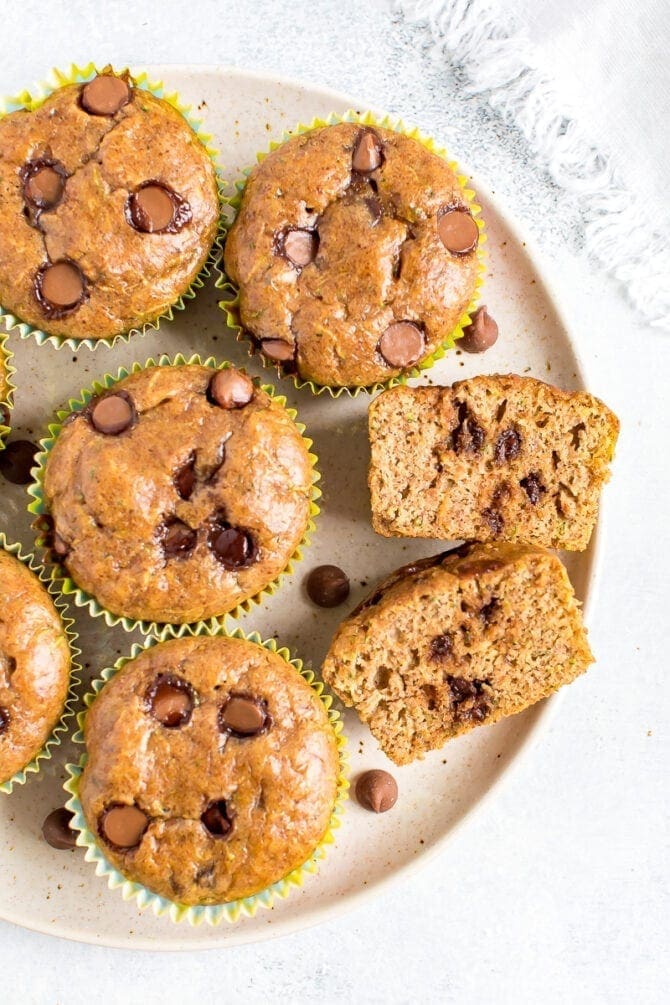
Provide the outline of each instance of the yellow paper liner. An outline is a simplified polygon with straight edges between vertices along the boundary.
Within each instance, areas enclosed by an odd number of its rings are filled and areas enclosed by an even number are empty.
[[[168,916],[173,923],[186,921],[194,927],[204,923],[215,926],[224,921],[235,923],[241,916],[254,917],[259,908],[271,908],[277,899],[285,899],[293,888],[300,888],[308,875],[316,873],[320,862],[335,839],[334,833],[339,826],[348,792],[346,741],[339,712],[332,707],[333,700],[311,670],[305,669],[301,660],[292,656],[286,647],[279,647],[274,639],[263,640],[257,632],[246,634],[239,628],[231,632],[201,624],[197,626],[166,626],[158,636],[150,636],[142,645],[134,643],[129,656],[120,658],[113,666],[104,670],[84,698],[85,710],[78,714],[79,728],[72,739],[76,742],[84,744],[84,725],[87,711],[106,683],[129,662],[147,649],[170,639],[206,635],[240,639],[257,644],[278,655],[306,680],[323,704],[336,737],[339,760],[336,798],[327,832],[308,860],[271,886],[252,896],[217,905],[190,906],[177,903],[152,892],[143,885],[128,879],[108,861],[87,824],[79,797],[79,782],[87,757],[85,752],[77,764],[67,764],[68,779],[63,787],[70,796],[65,807],[73,813],[71,826],[77,833],[76,844],[86,849],[85,861],[95,863],[97,876],[105,877],[111,890],[120,889],[124,901],[134,900],[142,911],[149,907],[157,917]]]
[[[218,160],[219,153],[212,143],[212,136],[204,130],[202,121],[191,114],[191,106],[182,102],[177,93],[166,90],[163,81],[151,81],[145,71],[133,76],[127,69],[116,71],[109,64],[101,69],[91,61],[84,66],[71,65],[65,72],[54,67],[46,80],[38,84],[32,93],[26,90],[15,96],[0,99],[0,118],[17,110],[35,110],[56,90],[67,85],[86,82],[99,73],[112,73],[119,76],[127,73],[134,87],[146,90],[167,102],[184,117],[197,136],[213,163],[216,171],[220,211],[218,232],[206,261],[198,274],[169,307],[156,318],[137,327],[111,337],[94,338],[66,337],[49,333],[22,320],[0,304],[0,318],[8,330],[18,330],[22,339],[34,337],[40,346],[47,342],[58,349],[67,347],[77,351],[83,344],[92,351],[102,344],[110,348],[120,342],[128,342],[133,335],[144,335],[159,328],[162,320],[173,321],[175,311],[181,311],[203,286],[220,254],[225,231],[223,212],[229,201],[224,194],[224,184]]]
[[[16,372],[16,368],[12,365],[13,355],[7,345],[8,337],[5,332],[0,331],[0,406],[4,404],[11,413],[13,407],[15,387],[12,379]],[[10,426],[3,423],[3,415],[0,409],[0,450],[4,447],[6,438],[11,431]]]
[[[48,507],[44,498],[43,483],[47,459],[65,420],[74,411],[81,411],[95,395],[103,393],[125,377],[155,366],[201,365],[216,369],[228,369],[234,365],[227,361],[219,363],[211,356],[203,360],[197,353],[188,358],[180,354],[173,358],[163,354],[156,360],[150,358],[145,364],[135,363],[128,369],[122,366],[116,376],[108,373],[99,381],[95,381],[91,388],[82,390],[79,398],[69,399],[68,408],[57,411],[57,422],[48,425],[48,435],[39,442],[40,449],[35,458],[35,466],[32,470],[33,482],[27,490],[32,499],[27,510],[37,518],[33,524],[38,533],[36,545],[49,555],[49,542],[40,531],[40,518],[48,514]],[[271,384],[260,384],[256,379],[255,384],[282,406],[295,424],[307,449],[312,469],[312,481],[308,523],[303,537],[282,571],[261,590],[232,609],[216,617],[195,622],[199,626],[209,627],[215,630],[225,625],[227,618],[236,619],[247,613],[265,597],[274,595],[284,577],[293,573],[295,565],[303,558],[302,549],[308,545],[315,528],[315,519],[320,511],[317,501],[322,493],[317,484],[321,476],[317,469],[318,457],[310,450],[314,442],[306,436],[304,424],[297,420],[297,411],[287,405],[286,397],[278,394]],[[77,607],[87,608],[92,617],[103,617],[108,626],[121,625],[128,633],[138,628],[145,634],[158,634],[164,629],[164,623],[134,619],[111,612],[99,603],[94,596],[79,588],[64,568],[54,564],[51,577],[61,593],[72,600]],[[244,373],[242,368],[234,367]]]
[[[81,666],[77,660],[81,653],[77,645],[78,636],[74,629],[74,620],[67,615],[68,607],[43,567],[36,562],[34,555],[24,553],[20,544],[9,543],[4,533],[0,531],[0,549],[15,557],[31,570],[46,587],[59,616],[68,642],[71,660],[69,688],[61,717],[44,745],[31,761],[5,781],[0,783],[0,793],[10,794],[15,786],[25,784],[29,775],[38,773],[45,762],[51,759],[55,750],[61,743],[69,728],[69,721],[74,715],[74,708],[80,683]]]
[[[326,119],[316,118],[309,124],[299,123],[293,130],[285,132],[280,140],[271,142],[269,150],[257,154],[257,162],[261,163],[268,155],[292,137],[319,128],[345,122],[384,128],[401,133],[419,142],[431,152],[445,160],[456,175],[462,195],[470,210],[479,230],[479,239],[476,253],[478,260],[478,273],[472,298],[456,327],[431,354],[404,373],[369,385],[351,386],[337,386],[323,385],[283,371],[280,365],[272,362],[259,351],[244,327],[239,312],[239,292],[224,271],[223,256],[215,263],[214,269],[217,275],[215,286],[224,294],[218,305],[226,316],[226,326],[235,332],[237,341],[249,343],[249,356],[259,355],[264,368],[274,368],[280,377],[291,377],[297,390],[307,387],[317,396],[326,392],[336,399],[344,393],[354,398],[362,392],[370,394],[405,383],[411,378],[417,377],[445,355],[463,335],[463,330],[471,321],[472,314],[478,302],[486,268],[484,245],[487,239],[480,206],[475,202],[475,192],[467,186],[467,177],[461,173],[457,163],[450,159],[446,151],[437,145],[433,139],[415,127],[407,126],[402,119],[392,119],[389,115],[378,116],[369,111],[361,112],[351,109],[340,115],[332,112]],[[247,179],[253,168],[249,167],[244,172],[244,177],[236,182],[237,193],[229,200],[229,207],[237,216]]]

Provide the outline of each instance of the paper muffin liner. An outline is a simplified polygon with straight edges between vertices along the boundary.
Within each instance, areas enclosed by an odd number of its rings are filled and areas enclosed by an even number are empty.
[[[155,319],[111,337],[97,338],[66,337],[49,333],[22,320],[0,304],[0,317],[8,331],[17,329],[22,339],[34,337],[40,346],[47,342],[59,349],[65,347],[76,350],[83,345],[92,350],[103,344],[109,348],[120,342],[128,342],[133,335],[144,335],[159,328],[162,321],[173,321],[175,312],[183,310],[189,300],[193,300],[212,272],[213,267],[220,255],[225,231],[223,212],[229,201],[225,195],[218,150],[214,147],[211,135],[204,130],[202,120],[191,115],[191,106],[183,102],[175,91],[167,91],[163,82],[151,80],[145,71],[133,76],[127,69],[117,71],[109,65],[102,68],[91,62],[82,67],[71,64],[69,70],[52,69],[46,80],[36,85],[34,92],[26,90],[15,96],[0,99],[0,117],[18,110],[35,110],[56,90],[67,85],[86,82],[99,73],[110,72],[117,76],[127,72],[134,87],[146,90],[167,102],[184,117],[197,136],[213,163],[216,171],[220,213],[217,235],[204,265],[185,291],[163,312]]]
[[[4,392],[0,390],[0,406],[5,405],[10,412],[13,407],[15,386],[13,380],[16,370],[12,363],[13,355],[7,346],[8,337],[6,333],[0,331],[0,388],[1,388],[3,375],[6,388]],[[0,450],[4,447],[6,437],[11,431],[10,426],[4,424],[2,412],[0,409]]]
[[[47,761],[51,759],[67,733],[73,716],[77,695],[77,691],[81,681],[81,667],[78,661],[81,652],[77,645],[78,636],[74,628],[74,620],[67,615],[68,607],[44,568],[38,564],[33,554],[25,554],[20,544],[8,542],[4,533],[0,531],[0,549],[15,557],[34,573],[46,587],[58,613],[69,645],[71,660],[69,688],[61,717],[44,745],[31,761],[5,781],[0,783],[0,792],[10,794],[15,786],[25,784],[29,775],[38,773]]]
[[[75,742],[84,744],[84,724],[88,709],[108,681],[129,662],[148,649],[167,640],[189,636],[221,636],[253,642],[278,655],[304,678],[323,704],[336,737],[339,761],[336,798],[327,831],[310,857],[280,880],[256,894],[223,904],[196,906],[183,905],[153,893],[141,884],[127,878],[108,861],[86,822],[79,796],[79,782],[88,755],[84,753],[77,764],[66,764],[68,778],[63,787],[70,796],[65,807],[73,813],[71,828],[77,832],[76,844],[86,849],[85,860],[95,864],[97,876],[106,877],[109,890],[120,889],[124,901],[135,901],[141,910],[150,908],[157,917],[168,916],[172,922],[187,922],[194,927],[206,923],[215,927],[223,921],[234,923],[242,916],[254,917],[259,908],[272,908],[277,899],[285,899],[293,888],[302,886],[307,876],[316,873],[329,845],[333,844],[348,794],[346,743],[341,716],[333,706],[333,700],[311,670],[306,669],[300,659],[292,657],[288,649],[278,646],[274,639],[263,640],[257,632],[247,633],[238,628],[231,632],[201,625],[193,626],[165,627],[158,636],[150,636],[142,645],[134,643],[129,656],[121,657],[112,667],[105,669],[84,697],[85,708],[78,716],[78,729],[73,738]]]
[[[461,316],[456,327],[429,356],[402,374],[367,385],[340,387],[320,384],[283,371],[280,366],[262,355],[243,326],[239,310],[240,292],[225,273],[222,254],[213,267],[217,276],[215,286],[223,292],[219,305],[226,317],[226,326],[235,332],[238,341],[248,343],[250,356],[259,355],[264,368],[274,368],[280,376],[291,377],[297,390],[307,387],[317,396],[327,392],[335,399],[344,394],[354,398],[362,393],[370,394],[405,383],[431,367],[449,351],[463,335],[463,330],[471,321],[471,316],[477,304],[486,269],[484,247],[487,237],[480,207],[475,201],[475,191],[467,186],[468,178],[461,173],[457,163],[449,157],[446,150],[437,145],[433,139],[416,127],[409,126],[401,119],[394,119],[387,115],[379,116],[369,111],[361,112],[351,109],[340,115],[332,112],[326,119],[316,118],[309,124],[299,123],[294,129],[284,132],[280,140],[272,141],[268,150],[257,154],[257,163],[261,163],[272,152],[294,136],[319,128],[345,122],[388,129],[416,140],[432,153],[445,160],[456,175],[462,195],[470,210],[479,230],[479,239],[476,253],[478,260],[478,272],[471,301]],[[237,216],[248,177],[252,170],[252,166],[243,171],[243,177],[236,182],[236,194],[229,199],[230,210]]]
[[[110,389],[118,382],[128,376],[158,366],[203,365],[215,370],[232,368],[233,364],[227,361],[219,363],[211,356],[205,359],[196,354],[186,358],[182,353],[173,358],[164,354],[156,359],[150,358],[145,364],[135,363],[129,368],[121,367],[116,375],[107,374],[90,388],[81,390],[80,397],[69,399],[68,408],[59,410],[56,414],[57,421],[48,426],[48,436],[40,440],[40,449],[35,458],[35,466],[32,470],[33,482],[27,490],[32,499],[27,510],[36,517],[32,526],[39,532],[35,544],[49,553],[49,541],[40,525],[49,510],[44,497],[44,477],[48,456],[62,428],[63,422],[71,413],[83,410],[93,397]],[[321,512],[317,502],[322,493],[317,484],[321,477],[317,468],[318,456],[310,450],[314,442],[305,435],[306,426],[297,419],[297,411],[288,405],[285,396],[278,394],[273,385],[255,383],[285,410],[294,422],[308,451],[312,472],[312,479],[308,522],[304,535],[283,569],[273,580],[251,597],[243,601],[230,611],[218,616],[192,623],[199,628],[216,630],[224,626],[228,618],[235,620],[278,591],[284,577],[292,574],[296,564],[303,559],[303,549],[308,546],[315,528],[315,518]],[[52,560],[51,578],[61,593],[72,600],[77,607],[87,608],[91,617],[102,617],[110,628],[120,624],[128,633],[138,628],[145,634],[160,634],[166,623],[135,619],[111,612],[98,602],[94,596],[78,587],[65,568]],[[243,368],[234,367],[244,373]]]

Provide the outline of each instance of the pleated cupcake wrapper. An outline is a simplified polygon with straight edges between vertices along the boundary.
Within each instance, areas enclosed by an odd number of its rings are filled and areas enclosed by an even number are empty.
[[[65,765],[69,776],[63,787],[70,796],[65,807],[73,813],[71,826],[77,833],[77,845],[86,848],[85,860],[95,864],[97,875],[106,878],[110,890],[120,889],[124,901],[135,901],[140,909],[151,909],[157,917],[169,917],[172,922],[187,922],[194,927],[206,923],[215,927],[223,921],[234,923],[241,917],[254,917],[260,908],[272,908],[277,900],[285,899],[294,888],[302,887],[306,878],[316,873],[329,845],[333,844],[348,794],[346,739],[340,714],[333,706],[333,700],[311,670],[304,669],[302,661],[292,657],[288,649],[278,646],[274,639],[263,640],[257,632],[247,634],[238,628],[231,632],[200,625],[196,626],[165,626],[159,635],[148,638],[143,645],[134,644],[129,656],[120,658],[113,666],[104,670],[84,698],[85,709],[78,714],[78,729],[73,738],[78,743],[84,743],[84,727],[87,711],[107,682],[130,661],[146,650],[169,639],[207,635],[213,637],[217,635],[252,642],[278,655],[305,679],[325,707],[336,738],[339,761],[336,799],[326,834],[308,860],[277,882],[257,894],[224,904],[200,906],[189,906],[177,903],[152,892],[143,885],[128,879],[106,859],[85,819],[79,795],[79,782],[87,757],[85,752],[77,764]]]
[[[379,116],[369,111],[363,113],[350,110],[341,115],[331,113],[326,119],[316,118],[309,124],[299,123],[293,130],[285,132],[280,140],[271,142],[269,150],[257,154],[257,162],[261,163],[267,156],[293,136],[319,128],[345,122],[388,129],[405,135],[419,142],[432,153],[445,160],[456,175],[462,195],[470,210],[479,230],[479,239],[476,253],[478,258],[478,273],[472,299],[455,328],[431,354],[404,373],[366,386],[338,387],[323,385],[302,378],[296,374],[287,374],[258,350],[250,334],[244,328],[239,312],[240,293],[224,271],[223,256],[215,263],[216,287],[223,292],[219,306],[225,314],[227,326],[235,332],[238,342],[248,341],[250,356],[259,355],[264,368],[274,368],[280,376],[290,376],[297,389],[308,387],[316,396],[328,392],[334,399],[344,394],[354,398],[362,393],[370,394],[405,383],[431,367],[449,351],[463,335],[463,329],[470,323],[472,314],[478,302],[485,271],[485,254],[483,246],[487,239],[480,206],[474,201],[475,193],[467,184],[468,178],[459,171],[458,164],[449,158],[446,150],[438,146],[433,139],[415,127],[407,126],[402,119],[393,119],[387,115]],[[236,182],[237,193],[229,200],[230,209],[237,215],[249,174],[253,171],[253,166],[244,170],[244,177]]]
[[[4,376],[6,388],[5,392],[0,391],[0,405],[5,404],[11,412],[14,402],[15,385],[12,379],[16,373],[16,368],[12,365],[13,355],[7,344],[8,340],[8,336],[6,332],[0,331],[0,378]],[[9,426],[5,425],[2,420],[2,413],[0,413],[0,449],[4,447],[5,439],[11,430]],[[0,379],[0,388],[2,385],[2,380]]]
[[[218,232],[205,264],[186,290],[163,312],[154,320],[115,336],[102,338],[76,338],[51,334],[24,321],[0,305],[0,319],[8,330],[18,330],[22,339],[35,338],[40,345],[47,342],[57,348],[67,347],[76,350],[83,345],[92,350],[103,344],[110,348],[121,342],[128,342],[133,335],[144,335],[159,328],[162,321],[173,321],[175,312],[183,310],[203,286],[220,254],[225,232],[223,209],[229,202],[223,191],[224,184],[218,159],[219,153],[212,143],[212,136],[204,130],[202,121],[191,114],[191,106],[182,102],[177,93],[167,91],[162,81],[151,81],[146,72],[135,75],[129,75],[134,87],[146,90],[167,102],[183,116],[196,134],[213,163],[216,171],[220,210]],[[92,62],[82,67],[73,64],[65,71],[54,68],[47,79],[36,86],[34,92],[24,91],[14,97],[0,98],[0,117],[20,109],[35,110],[56,90],[67,85],[86,82],[99,73],[112,72],[118,76],[128,71],[115,71],[110,65],[100,69]]]
[[[74,620],[67,615],[68,607],[45,570],[36,560],[33,554],[26,554],[19,543],[9,543],[4,533],[0,531],[0,549],[15,557],[34,573],[47,588],[59,615],[69,646],[71,658],[70,679],[68,692],[62,715],[45,744],[30,762],[8,779],[0,784],[0,793],[10,794],[15,786],[25,784],[31,774],[37,774],[46,762],[50,760],[66,735],[73,717],[77,698],[77,691],[81,682],[81,667],[78,661],[81,652],[77,645],[78,636],[74,629]]]
[[[83,410],[94,396],[104,393],[125,377],[156,366],[204,365],[213,369],[228,369],[233,365],[229,362],[218,363],[213,356],[203,359],[197,354],[187,358],[179,354],[173,358],[162,354],[157,360],[150,358],[145,364],[135,363],[129,369],[122,367],[115,376],[108,373],[99,381],[94,382],[92,388],[81,390],[79,398],[69,399],[68,408],[57,411],[57,421],[48,426],[48,436],[42,439],[32,472],[33,482],[27,492],[32,498],[27,510],[37,518],[34,524],[39,534],[39,518],[47,515],[49,511],[44,495],[44,477],[48,456],[59,435],[65,420],[71,413]],[[222,615],[193,623],[197,628],[217,630],[225,625],[227,619],[239,618],[278,590],[284,577],[293,573],[295,565],[303,558],[302,549],[307,546],[315,529],[315,519],[320,511],[317,501],[322,493],[317,484],[321,477],[317,468],[318,458],[311,450],[313,443],[305,434],[305,425],[298,421],[296,410],[288,406],[285,397],[277,393],[273,385],[259,383],[260,387],[280,405],[294,421],[308,451],[312,469],[312,479],[308,525],[302,539],[283,570],[268,584],[254,595]],[[50,576],[60,592],[73,601],[77,607],[87,608],[92,617],[103,617],[108,626],[121,625],[128,633],[138,628],[145,634],[160,634],[165,627],[163,623],[135,619],[111,612],[99,603],[96,598],[79,587],[63,567],[55,564]],[[35,543],[38,548],[49,549],[49,541],[40,533]]]

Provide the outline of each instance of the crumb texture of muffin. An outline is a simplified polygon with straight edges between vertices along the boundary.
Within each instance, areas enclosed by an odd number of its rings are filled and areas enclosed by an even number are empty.
[[[128,878],[173,901],[188,905],[225,903],[260,892],[306,862],[326,835],[335,803],[339,764],[336,738],[323,703],[299,673],[276,654],[259,645],[240,639],[200,637],[168,641],[150,648],[125,665],[103,688],[86,716],[85,737],[88,756],[79,789],[84,816],[106,857]]]
[[[457,382],[450,387],[393,388],[379,395],[369,408],[369,433],[371,444],[369,479],[374,530],[382,535],[487,541],[492,540],[523,541],[544,546],[578,551],[587,548],[597,517],[601,488],[606,483],[619,431],[618,418],[601,401],[586,392],[567,392],[530,377],[491,375]]]
[[[199,365],[152,366],[126,377],[65,421],[47,459],[43,483],[45,504],[53,522],[53,552],[77,585],[115,615],[149,621],[187,623],[224,614],[263,590],[287,567],[309,524],[313,476],[311,457],[298,428],[283,405],[234,368],[218,370]]]
[[[386,755],[398,765],[408,763],[461,734],[519,712],[572,681],[593,662],[580,612],[567,572],[557,556],[536,547],[501,543],[471,544],[400,569],[383,582],[338,628],[323,666],[323,679],[368,725]]]
[[[36,110],[18,110],[0,118],[0,304],[24,322],[53,335],[83,339],[111,338],[159,318],[188,288],[207,260],[218,230],[219,201],[215,170],[208,152],[184,117],[171,104],[136,86],[128,75],[103,74],[87,84],[71,84],[55,90]]]
[[[0,782],[5,782],[31,762],[44,746],[63,713],[69,689],[71,661],[69,643],[59,615],[50,596],[36,575],[17,558],[0,549],[0,581],[2,585],[2,609],[0,613]]]
[[[477,249],[479,231],[458,178],[448,163],[412,137],[384,128],[342,123],[296,135],[269,154],[249,175],[238,214],[225,244],[225,270],[240,292],[239,318],[265,356],[306,380],[326,386],[366,386],[399,375],[434,352],[453,332],[474,294],[478,270]]]

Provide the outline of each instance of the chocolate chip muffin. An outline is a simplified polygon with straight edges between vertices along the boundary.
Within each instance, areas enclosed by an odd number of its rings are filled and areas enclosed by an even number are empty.
[[[108,69],[85,84],[71,84],[54,91],[37,109],[16,111],[0,119],[0,304],[22,321],[51,334],[76,339],[110,338],[156,320],[186,291],[207,260],[218,230],[219,202],[215,171],[209,154],[185,118],[166,101],[137,86],[128,73],[116,76]]]
[[[216,370],[202,365],[151,366],[127,376],[66,419],[46,462],[43,483],[44,501],[53,523],[53,552],[77,585],[113,614],[146,621],[185,623],[222,615],[263,590],[285,569],[309,526],[314,471],[304,438],[285,407],[234,367]]]
[[[43,748],[63,713],[70,683],[71,655],[66,633],[53,601],[35,573],[17,558],[0,548],[0,582],[2,586],[2,610],[0,614],[0,783],[5,782],[31,762]]]
[[[251,896],[278,881],[308,860],[327,833],[337,794],[338,754],[336,737],[324,705],[302,676],[277,654],[243,639],[197,636],[156,644],[129,662],[103,688],[86,716],[85,737],[88,758],[78,786],[84,817],[104,854],[126,877],[171,900],[186,905],[220,904]]]
[[[238,214],[226,241],[225,270],[239,290],[239,319],[264,356],[307,381],[332,387],[367,386],[398,376],[424,360],[452,335],[473,297],[477,280],[479,228],[460,180],[448,163],[414,138],[391,130],[346,122],[296,135],[268,155],[249,175]]]

